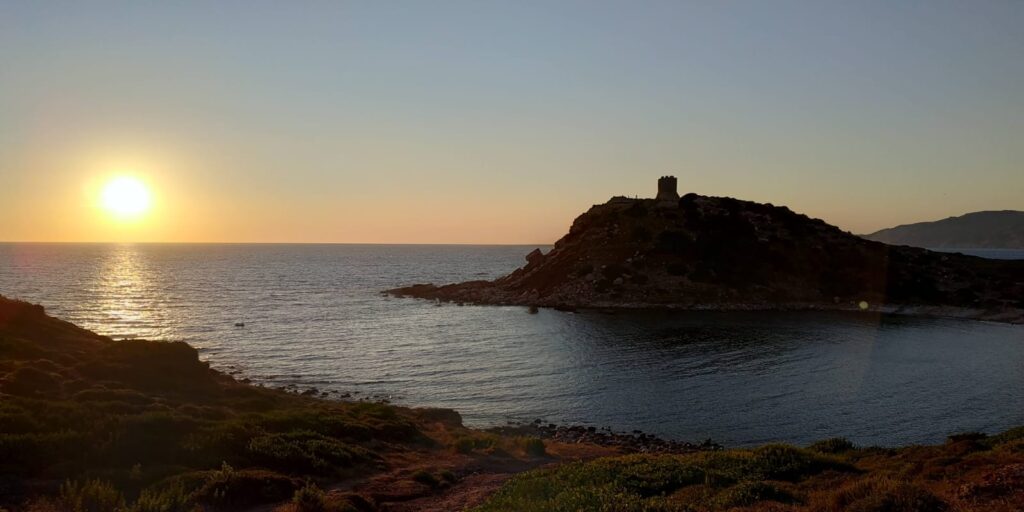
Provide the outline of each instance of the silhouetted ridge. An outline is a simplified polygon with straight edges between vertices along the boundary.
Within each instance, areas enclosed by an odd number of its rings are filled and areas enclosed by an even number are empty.
[[[975,212],[931,222],[925,222],[903,225],[881,230],[865,236],[866,238],[887,243],[930,248],[961,248],[1024,249],[1024,212],[1008,210]]]
[[[928,313],[1020,321],[1024,300],[1024,262],[991,260],[906,247],[896,247],[864,239],[787,208],[724,197],[708,197],[690,193],[675,202],[618,197],[590,209],[574,221],[567,235],[558,240],[547,255],[532,255],[527,265],[493,282],[479,281],[442,286],[418,285],[390,291],[397,295],[486,304],[519,304],[566,308],[597,307],[720,309],[773,309],[778,308],[863,309]]]

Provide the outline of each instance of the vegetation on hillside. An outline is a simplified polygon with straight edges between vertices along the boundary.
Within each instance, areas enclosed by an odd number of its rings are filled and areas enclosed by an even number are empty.
[[[465,429],[454,411],[404,408],[382,404],[331,402],[241,383],[206,366],[188,344],[141,341],[114,341],[45,315],[41,307],[0,298],[0,510],[34,512],[178,512],[247,510],[269,503],[279,511],[363,511],[394,510],[381,503],[405,503],[403,510],[417,510],[414,500],[460,491],[485,497],[440,461],[463,456],[471,474],[491,463],[503,474],[554,461],[547,448],[567,449],[535,438],[498,435]],[[592,459],[518,474],[477,511],[751,511],[872,512],[1011,511],[1024,502],[1024,431],[1024,427],[991,438],[980,434],[956,436],[943,446],[859,449],[838,438],[803,448],[772,444],[749,450],[714,451],[680,455],[629,455],[592,460],[609,449],[572,455]],[[359,492],[338,491],[338,482],[368,481],[380,480]]]
[[[316,498],[309,483],[331,483],[380,471],[393,453],[411,450],[473,451],[472,438],[481,435],[462,428],[458,415],[452,411],[408,409],[375,403],[332,402],[241,383],[201,363],[196,350],[182,342],[114,341],[45,315],[41,307],[0,298],[0,507],[37,511],[97,512],[102,511],[167,512],[202,510],[240,510],[257,504],[296,500],[305,511]],[[440,424],[449,426],[450,439],[429,436],[424,430]],[[490,439],[490,447],[506,440]]]
[[[677,511],[850,512],[1018,512],[1024,502],[1024,427],[991,438],[980,434],[954,436],[942,446],[916,446],[897,449],[869,448],[858,449],[844,439],[832,439],[804,448],[773,444],[752,449],[677,455],[631,455],[575,463],[518,474],[476,512],[519,511],[552,512],[570,511],[661,512]]]

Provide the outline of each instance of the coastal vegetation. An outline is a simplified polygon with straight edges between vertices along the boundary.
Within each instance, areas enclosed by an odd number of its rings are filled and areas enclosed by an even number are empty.
[[[475,512],[526,511],[549,512],[583,510],[627,512],[683,511],[850,512],[1001,512],[1018,511],[1024,500],[1024,427],[991,437],[980,434],[954,436],[940,446],[916,446],[894,449],[874,447],[857,448],[844,439],[827,440],[803,449],[784,445],[767,445],[752,449],[688,454],[629,455],[536,470],[517,475]]]
[[[201,363],[196,350],[183,342],[115,341],[45,315],[42,307],[0,298],[0,507],[37,511],[95,512],[99,511],[168,512],[190,510],[242,510],[258,504],[292,501],[304,511],[317,501],[315,486],[361,478],[391,469],[393,460],[414,461],[420,457],[443,461],[449,453],[463,455],[541,456],[534,444],[464,429],[458,414],[447,410],[403,408],[380,403],[329,401],[239,382]],[[426,486],[432,489],[453,480],[440,474]],[[334,496],[332,501],[347,503],[351,498]]]
[[[1024,500],[1024,427],[995,436],[968,434],[953,437],[944,445],[897,448],[857,447],[843,439],[828,439],[805,448],[782,445],[726,450],[714,445],[606,443],[602,446],[586,440],[607,438],[585,429],[548,429],[554,434],[537,436],[545,428],[478,430],[465,428],[454,410],[405,408],[381,403],[332,401],[244,383],[209,368],[191,346],[181,342],[115,341],[48,316],[40,306],[0,298],[0,510],[34,512],[354,511],[453,510],[476,507],[478,512],[599,510],[620,511],[737,510],[829,512],[843,510],[867,512],[1008,511]],[[634,453],[668,445],[674,453]]]

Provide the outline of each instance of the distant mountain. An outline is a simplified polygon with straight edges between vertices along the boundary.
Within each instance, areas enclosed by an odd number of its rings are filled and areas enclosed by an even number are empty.
[[[956,254],[942,254],[918,248],[893,246],[865,239],[782,207],[727,198],[688,194],[677,200],[615,198],[577,217],[570,230],[546,255],[537,250],[527,255],[527,265],[500,279],[444,285],[421,284],[390,290],[391,295],[483,304],[509,304],[561,308],[774,309],[810,309],[871,310],[961,316],[1024,322],[1024,261],[997,261]]]
[[[905,245],[928,248],[974,248],[997,249],[1024,249],[1024,212],[1020,211],[1005,210],[976,212],[936,221],[903,225],[881,230],[863,237],[868,239],[896,245]]]

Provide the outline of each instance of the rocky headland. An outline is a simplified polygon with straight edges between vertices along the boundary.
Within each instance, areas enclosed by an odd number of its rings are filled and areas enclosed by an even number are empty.
[[[526,256],[528,264],[494,281],[473,281],[447,285],[419,284],[388,290],[390,295],[452,302],[558,308],[625,308],[749,310],[794,309],[865,310],[880,312],[960,317],[1019,323],[1024,321],[1024,261],[1001,261],[870,241],[782,206],[690,193],[681,198],[637,199],[615,197],[577,217],[569,230],[546,255],[537,249]]]

